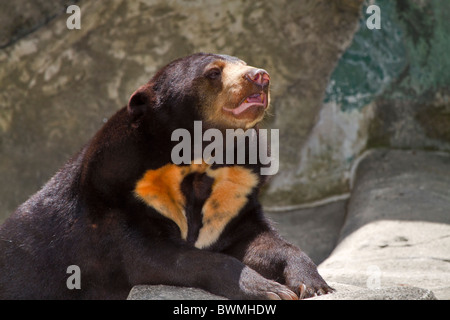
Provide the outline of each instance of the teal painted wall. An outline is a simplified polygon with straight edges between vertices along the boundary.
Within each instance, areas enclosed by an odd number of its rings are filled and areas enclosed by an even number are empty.
[[[428,94],[442,89],[447,90],[450,84],[450,1],[432,0],[417,1],[409,0],[378,0],[364,3],[362,12],[359,31],[355,34],[352,44],[343,55],[332,75],[326,91],[324,102],[335,101],[340,103],[342,111],[362,108],[375,99],[381,96],[388,99],[415,99],[420,100],[429,99]],[[366,27],[366,20],[371,14],[366,13],[367,6],[372,3],[380,7],[381,15],[381,29],[375,29],[371,30]]]

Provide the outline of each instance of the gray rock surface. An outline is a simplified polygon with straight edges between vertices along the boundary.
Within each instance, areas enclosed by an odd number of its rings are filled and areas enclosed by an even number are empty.
[[[435,296],[431,290],[422,288],[403,286],[405,287],[391,287],[372,289],[353,287],[349,290],[350,286],[343,285],[336,283],[330,283],[337,291],[332,294],[310,298],[305,300],[436,300]]]
[[[436,300],[435,296],[431,290],[421,288],[405,286],[401,287],[390,287],[375,289],[370,289],[337,283],[330,282],[330,285],[337,290],[335,293],[322,296],[313,297],[305,300]],[[195,288],[168,286],[161,285],[149,286],[140,285],[133,288],[128,295],[127,300],[227,300],[226,298],[212,294],[203,290]]]
[[[348,215],[341,234],[341,240],[359,228],[371,222],[380,220],[423,221],[438,223],[450,223],[450,153],[413,150],[409,151],[399,150],[378,149],[367,153],[366,157],[360,162],[354,175],[351,197],[348,207]]]
[[[450,299],[450,155],[441,153],[419,151],[375,150],[362,160],[357,170],[352,194],[349,202],[347,218],[341,233],[340,242],[330,256],[318,268],[326,280],[369,288],[381,288],[395,286],[413,286],[432,290],[438,299]]]
[[[323,277],[329,281],[355,285],[363,288],[376,289],[395,286],[411,286],[425,288],[433,291],[438,299],[450,299],[450,268],[449,264],[450,232],[450,225],[421,222],[378,221],[369,224],[359,229],[344,239],[333,252],[319,267],[319,271]]]
[[[7,47],[15,42],[49,23],[49,22],[65,12],[67,6],[79,2],[76,0],[69,0],[65,1],[57,0],[17,0],[13,1],[3,1],[0,5],[0,26],[0,49]]]
[[[160,285],[150,286],[139,285],[134,287],[130,292],[126,300],[225,300],[226,298],[212,294],[206,291],[200,289],[187,287],[180,287]]]

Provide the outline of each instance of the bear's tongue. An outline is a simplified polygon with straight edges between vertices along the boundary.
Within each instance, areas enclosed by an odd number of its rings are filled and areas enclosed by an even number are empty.
[[[252,106],[256,106],[265,107],[266,99],[265,95],[264,93],[258,94],[260,93],[251,95],[244,100],[237,108],[228,111],[231,111],[236,115],[240,114],[245,111]]]

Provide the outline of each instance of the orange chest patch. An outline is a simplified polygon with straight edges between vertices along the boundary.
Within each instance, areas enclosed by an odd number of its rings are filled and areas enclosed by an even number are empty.
[[[184,166],[179,166],[172,164],[168,164],[156,170],[148,170],[136,184],[135,193],[137,197],[166,217],[175,222],[180,229],[181,237],[186,240],[188,233],[188,220],[186,199],[181,189],[181,184],[186,176],[192,173],[204,173],[213,179],[210,196],[205,201],[201,210],[202,222],[195,244],[196,248],[205,248],[213,244],[219,237],[230,220],[237,216],[248,201],[247,197],[258,183],[258,176],[251,171],[241,166],[224,167],[212,170],[207,164]]]

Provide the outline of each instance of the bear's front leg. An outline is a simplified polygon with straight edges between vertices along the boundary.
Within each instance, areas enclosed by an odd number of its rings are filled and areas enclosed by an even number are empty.
[[[201,288],[215,294],[232,299],[261,299],[284,300],[298,300],[297,295],[284,285],[265,278],[236,258],[222,254],[181,245],[175,245],[168,242],[159,240],[154,246],[144,246],[144,242],[133,246],[127,244],[124,262],[128,278],[132,286],[142,284],[159,284]]]
[[[247,242],[245,246],[241,246],[240,250],[241,254],[240,259],[247,265],[265,277],[279,282],[284,284],[296,293],[300,299],[326,294],[334,291],[324,280],[320,275],[314,262],[302,251],[297,247],[285,241],[272,229],[266,229],[258,234]]]

